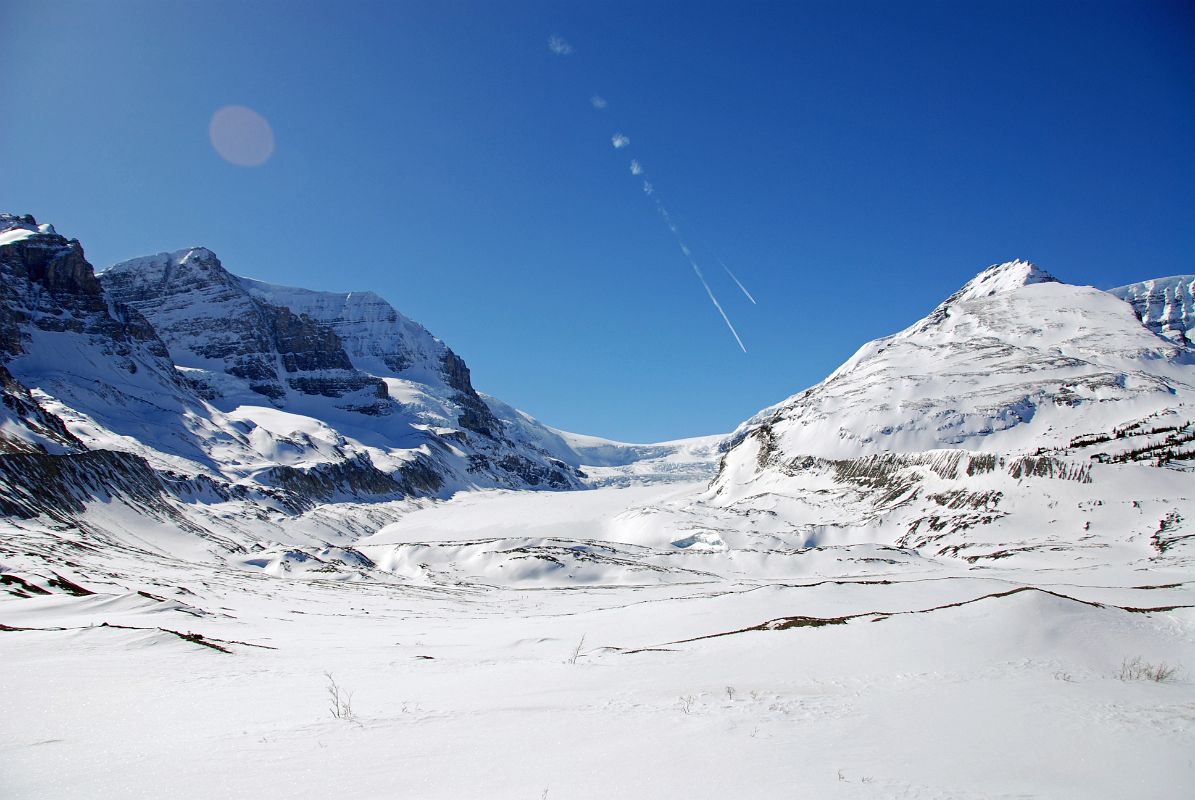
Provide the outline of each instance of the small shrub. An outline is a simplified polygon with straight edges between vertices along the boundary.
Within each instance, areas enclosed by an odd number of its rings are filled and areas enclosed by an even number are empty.
[[[1152,664],[1143,660],[1142,656],[1136,656],[1131,659],[1127,658],[1123,660],[1118,678],[1123,681],[1136,680],[1152,681],[1160,683],[1175,680],[1180,669],[1178,665],[1170,665],[1163,662]]]
[[[329,682],[326,688],[329,700],[329,710],[334,718],[352,722],[354,716],[352,705],[353,693],[339,686],[334,679],[331,673],[324,673]]]
[[[566,663],[571,664],[576,664],[578,659],[582,654],[582,653],[586,636],[583,634]]]

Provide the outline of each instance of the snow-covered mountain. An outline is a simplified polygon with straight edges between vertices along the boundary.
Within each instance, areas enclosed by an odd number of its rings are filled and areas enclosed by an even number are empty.
[[[828,457],[845,457],[892,452],[916,452],[946,447],[1009,453],[1065,444],[1073,436],[1105,430],[1113,425],[1170,411],[1190,400],[1192,353],[1161,338],[1142,325],[1128,305],[1108,293],[1089,287],[1066,285],[1029,263],[1017,261],[990,267],[921,320],[897,334],[870,342],[822,382],[760,413],[740,428],[739,437],[766,424],[781,451]]]
[[[830,542],[875,541],[974,558],[1005,558],[1011,553],[1113,546],[1113,542],[1135,541],[1139,558],[1165,548],[1158,536],[1172,543],[1195,534],[1189,465],[1195,457],[1195,354],[1175,332],[1186,318],[1176,297],[1190,288],[1187,278],[1151,281],[1111,293],[1063,283],[1028,262],[1016,261],[990,267],[918,322],[897,334],[870,342],[822,382],[754,416],[735,432],[705,502],[723,512],[769,514],[756,530],[795,529],[800,546]]]
[[[500,420],[473,388],[466,363],[438,339],[371,292],[338,294],[271,285],[231,275],[209,249],[193,248],[119,263],[99,275],[111,298],[142,313],[163,338],[175,363],[204,400],[248,426],[271,457],[299,467],[307,459],[328,460],[328,446],[366,455],[382,470],[390,473],[417,458],[440,476],[438,490],[473,486],[576,488],[581,485],[576,454],[565,448],[547,449],[506,433],[539,424],[520,415],[517,420]],[[301,434],[311,435],[313,425],[321,431],[308,446]]]
[[[584,487],[583,456],[564,436],[507,405],[476,393],[465,362],[442,342],[373,293],[335,294],[276,286],[231,275],[210,250],[195,248],[123,262],[96,276],[80,245],[28,216],[0,215],[0,381],[4,402],[0,415],[0,452],[66,459],[94,451],[127,453],[134,459],[138,488],[112,473],[110,489],[165,497],[168,504],[193,491],[186,481],[207,480],[218,498],[263,506],[252,513],[289,513],[330,501],[383,500],[425,495],[444,496],[468,487],[575,489]],[[0,479],[30,515],[56,506],[51,494],[24,484],[14,461]],[[104,481],[93,474],[68,493],[83,498],[111,494],[95,487]],[[84,463],[93,473],[103,457],[90,456],[64,472]],[[102,467],[118,471],[127,460]]]

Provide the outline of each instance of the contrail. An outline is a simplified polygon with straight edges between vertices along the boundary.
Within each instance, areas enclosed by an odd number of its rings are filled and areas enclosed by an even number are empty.
[[[722,317],[735,339],[739,347],[744,353],[748,352],[732,322],[713,292],[706,279],[703,272],[693,258],[690,249],[684,241],[670,214],[657,197],[653,197],[658,210],[675,239],[683,254],[690,264],[714,306]]]
[[[757,302],[748,290],[729,267],[716,256],[715,257],[721,266],[722,265],[724,269],[743,293],[752,303],[757,305]]]
[[[694,259],[691,251],[683,239],[677,226],[655,192],[653,185],[647,180],[642,166],[638,160],[632,159],[630,166],[631,175],[643,178],[643,192],[652,199],[678,244],[683,255],[690,264],[712,303],[723,319],[741,350],[747,354],[747,349],[729,317],[716,297],[703,272]],[[630,138],[618,131],[611,138],[611,144],[617,151],[630,146]],[[734,273],[719,259],[720,263],[740,289],[752,303],[756,304],[755,300]],[[596,109],[604,108],[606,104],[603,98],[595,95],[591,101]],[[558,49],[553,47],[554,53]]]
[[[653,186],[646,178],[643,167],[638,160],[632,159],[630,166],[631,175],[643,178],[643,192],[652,199],[678,244],[683,255],[690,264],[712,303],[723,319],[741,350],[747,354],[747,349],[729,317],[718,300],[701,269],[694,259],[677,226],[657,195]],[[557,55],[564,56],[573,54],[574,50],[570,44],[561,37],[553,35],[548,40],[549,49]],[[611,143],[614,149],[621,150],[629,146],[631,142],[630,138],[621,132],[616,132],[611,138]],[[756,302],[740,281],[719,258],[719,262],[752,303]],[[592,95],[591,102],[593,108],[599,110],[606,108],[608,102],[601,95]]]
[[[698,234],[698,237],[708,250],[713,257],[721,266],[742,292],[753,304],[758,305],[757,301],[733,271],[725,263],[706,238]]]
[[[728,316],[712,291],[702,272],[696,263],[690,258],[690,263],[697,276],[701,282],[714,306],[718,310],[742,351],[747,354],[747,350]]]

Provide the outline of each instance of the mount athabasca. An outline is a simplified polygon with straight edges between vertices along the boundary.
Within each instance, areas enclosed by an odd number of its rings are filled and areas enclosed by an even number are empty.
[[[463,357],[378,295],[289,288],[238,276],[255,271],[198,246],[93,269],[80,244],[30,216],[2,215],[0,222],[0,675],[7,703],[0,735],[4,797],[699,798],[1180,798],[1195,790],[1195,275],[1155,278],[1108,290],[1066,283],[1024,260],[990,266],[909,328],[866,344],[823,381],[761,411],[726,435],[634,445],[554,429],[475,388]]]

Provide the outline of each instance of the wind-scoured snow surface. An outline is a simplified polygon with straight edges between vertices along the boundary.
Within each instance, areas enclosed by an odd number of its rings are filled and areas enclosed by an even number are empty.
[[[1195,791],[1195,560],[1191,350],[1128,300],[1059,282],[1025,261],[993,266],[908,330],[869,344],[829,378],[748,420],[734,435],[637,446],[552,429],[473,388],[451,350],[374,295],[305,292],[212,273],[211,302],[261,340],[201,335],[204,309],[127,281],[122,290],[144,312],[100,304],[70,244],[22,221],[11,246],[52,248],[92,300],[70,299],[34,251],[0,249],[5,296],[4,434],[0,468],[0,684],[5,687],[3,794],[15,797],[692,798],[1173,798]],[[440,499],[413,489],[426,472],[392,472],[390,428],[399,417],[416,426],[438,475],[487,453],[530,476],[551,457],[580,470],[576,492],[480,487]],[[226,449],[206,448],[207,469],[181,454],[167,462],[160,432],[144,439],[115,411],[140,380],[164,381],[193,429],[227,431]],[[64,331],[48,300],[70,306],[76,351],[55,344],[55,359],[88,354],[101,390],[72,388],[72,366],[36,354]],[[214,266],[201,252],[151,258],[149,272],[192,259]],[[372,414],[358,408],[371,379],[385,384]],[[302,503],[303,494],[334,485],[362,491]],[[257,465],[306,467],[270,484]],[[363,491],[406,479],[401,499]],[[173,358],[183,379],[155,375]]]

